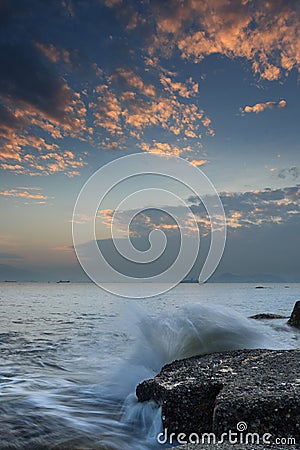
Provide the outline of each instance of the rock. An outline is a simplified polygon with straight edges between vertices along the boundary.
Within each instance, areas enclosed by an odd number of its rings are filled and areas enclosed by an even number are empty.
[[[219,444],[190,444],[177,446],[170,449],[171,450],[213,450],[217,449],[224,450],[271,450],[299,450],[299,447],[297,445],[289,444],[278,445],[274,444],[269,445],[263,444],[256,444],[249,446],[249,444],[238,444],[236,445],[228,443],[223,443]]]
[[[269,319],[283,319],[287,317],[278,314],[268,313],[261,313],[249,317],[249,318],[254,319],[260,320]]]
[[[200,435],[213,432],[218,437],[230,430],[237,432],[237,423],[246,422],[247,432],[263,434],[268,432],[274,437],[291,437],[299,441],[300,405],[300,350],[256,350],[239,350],[205,355],[174,362],[163,367],[159,375],[138,385],[136,391],[139,402],[153,400],[162,406],[162,414],[163,430],[167,430],[168,437],[172,433],[185,433],[188,437],[193,433]]]
[[[290,325],[295,327],[300,328],[300,301],[297,301],[294,306],[291,316],[287,323]]]

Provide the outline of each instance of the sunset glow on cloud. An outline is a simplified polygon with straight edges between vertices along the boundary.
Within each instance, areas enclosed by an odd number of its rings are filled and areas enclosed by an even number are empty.
[[[47,197],[39,193],[35,193],[27,190],[16,189],[12,189],[10,190],[0,191],[0,195],[6,197],[16,197],[28,199],[41,200],[45,200],[48,198]]]
[[[7,9],[14,15],[7,19],[7,39],[2,39],[3,66],[7,67],[1,78],[0,93],[2,101],[0,109],[2,147],[0,157],[6,170],[16,170],[12,161],[17,161],[25,173],[37,169],[36,173],[45,174],[55,172],[55,166],[44,166],[43,159],[28,165],[28,154],[35,150],[53,151],[59,147],[69,138],[85,142],[92,146],[102,145],[108,149],[120,148],[128,149],[132,144],[143,148],[142,144],[151,145],[146,135],[147,130],[167,132],[173,134],[179,148],[200,140],[203,134],[214,136],[213,119],[207,116],[201,104],[201,80],[189,75],[184,80],[177,70],[167,68],[177,50],[182,61],[191,60],[197,65],[208,56],[223,55],[230,59],[248,60],[253,72],[263,80],[279,80],[299,64],[299,35],[297,2],[264,1],[254,5],[254,1],[187,1],[183,4],[177,0],[171,0],[167,5],[154,2],[138,13],[125,2],[109,1],[98,4],[97,9],[110,17],[118,15],[118,8],[122,6],[124,25],[124,39],[128,41],[138,32],[142,37],[139,55],[132,51],[131,62],[127,64],[112,57],[107,65],[101,58],[98,63],[88,59],[84,64],[84,56],[76,46],[76,39],[69,48],[64,44],[38,36],[23,49],[23,40],[28,40],[26,34],[19,43],[9,44],[9,34],[14,30],[14,22],[22,12],[12,6]],[[260,112],[267,108],[283,107],[287,104],[282,99],[279,103],[268,101],[243,108],[243,112]],[[65,18],[71,25],[79,20],[79,5],[74,1],[71,16]],[[104,50],[109,44],[109,39],[114,47],[114,38],[112,34],[104,39]],[[150,33],[146,19],[150,15],[154,27]],[[80,168],[83,154],[73,158],[72,166],[77,161]],[[63,171],[76,175],[78,171],[71,171],[67,163]],[[39,8],[27,18],[32,21],[39,12]],[[23,74],[22,78],[17,75],[20,69]],[[78,81],[74,86],[74,74]],[[62,6],[61,15],[65,14]]]
[[[71,247],[71,224],[88,221],[90,217],[72,217],[73,208],[80,190],[91,174],[115,158],[136,153],[153,153],[169,160],[172,155],[185,159],[201,169],[211,180],[222,195],[228,214],[228,225],[233,233],[242,233],[252,227],[293,227],[299,219],[299,123],[300,2],[291,0],[179,0],[142,2],[123,0],[93,0],[86,2],[75,0],[48,2],[30,0],[26,2],[1,2],[0,7],[1,22],[0,39],[1,61],[0,76],[0,154],[2,226],[0,236],[10,236],[9,242],[15,240],[22,249],[30,242],[39,242],[40,259],[46,261],[48,248],[67,253]],[[174,224],[144,217],[148,231],[153,225],[175,233]],[[108,203],[102,213],[102,230],[107,237],[107,229],[114,208]],[[3,254],[8,254],[8,244],[4,244]],[[26,217],[22,227],[19,216]]]
[[[248,106],[248,105],[241,109],[242,114],[243,113],[252,113],[252,112],[257,114],[262,112],[266,110],[267,109],[280,108],[284,108],[287,106],[287,102],[285,100],[281,100],[277,102],[273,101],[270,101],[262,103],[258,103],[252,106]]]

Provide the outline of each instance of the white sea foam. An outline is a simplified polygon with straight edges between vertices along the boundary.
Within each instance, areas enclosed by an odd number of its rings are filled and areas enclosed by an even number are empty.
[[[131,311],[126,310],[126,320],[127,332],[133,336],[133,348],[127,356],[120,364],[117,380],[120,388],[123,393],[133,388],[139,380],[150,377],[159,372],[162,366],[175,360],[203,354],[236,349],[263,348],[279,348],[264,326],[257,322],[248,319],[232,309],[221,305],[212,306],[199,304],[191,304],[178,308],[173,308],[166,312],[151,314],[134,304]],[[126,372],[126,380],[123,379]]]
[[[126,310],[126,322],[127,332],[132,334],[134,343],[133,348],[127,356],[121,360],[114,376],[109,378],[109,391],[120,398],[125,398],[123,406],[122,422],[138,430],[146,448],[150,445],[155,446],[155,439],[161,428],[160,408],[153,402],[138,403],[134,393],[136,385],[142,380],[152,377],[159,372],[163,365],[175,360],[203,354],[236,349],[265,348],[274,348],[278,347],[262,325],[246,318],[232,309],[219,305],[212,306],[197,304],[190,304],[182,307],[171,309],[167,312],[151,314],[136,305],[132,306],[130,313]]]

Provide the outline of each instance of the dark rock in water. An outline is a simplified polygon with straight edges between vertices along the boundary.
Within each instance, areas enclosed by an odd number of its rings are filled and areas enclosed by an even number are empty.
[[[254,319],[260,320],[267,319],[282,319],[286,318],[286,316],[278,315],[280,314],[266,313],[261,313],[249,317],[249,318]]]
[[[263,434],[268,432],[274,437],[293,437],[299,443],[300,431],[300,350],[256,350],[239,350],[205,355],[174,362],[163,367],[159,375],[138,385],[136,391],[139,402],[153,400],[162,406],[163,430],[167,429],[168,436],[172,433],[184,433],[189,436],[193,433],[201,434],[214,432],[217,437],[230,430],[237,432],[237,423],[246,422],[247,432]]]
[[[297,301],[294,306],[291,316],[287,323],[292,326],[299,328],[300,328],[300,301]]]

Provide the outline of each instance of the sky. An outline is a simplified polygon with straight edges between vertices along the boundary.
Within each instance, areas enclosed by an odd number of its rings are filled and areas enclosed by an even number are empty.
[[[228,231],[227,246],[218,272],[272,274],[286,280],[299,280],[300,225],[299,78],[300,40],[299,32],[300,2],[296,0],[88,0],[50,0],[46,2],[35,0],[0,0],[0,141],[0,269],[4,279],[19,278],[49,280],[83,277],[72,246],[72,214],[76,199],[83,185],[94,172],[109,162],[126,155],[153,152],[162,157],[179,156],[200,167],[216,187],[225,208]],[[152,212],[136,218],[132,235],[143,240],[152,227],[177,233],[176,226],[171,227],[170,218]],[[104,243],[108,238],[114,202],[113,194],[99,213],[97,238]],[[179,190],[196,214],[200,211],[199,199]],[[153,179],[157,185],[163,182]]]

